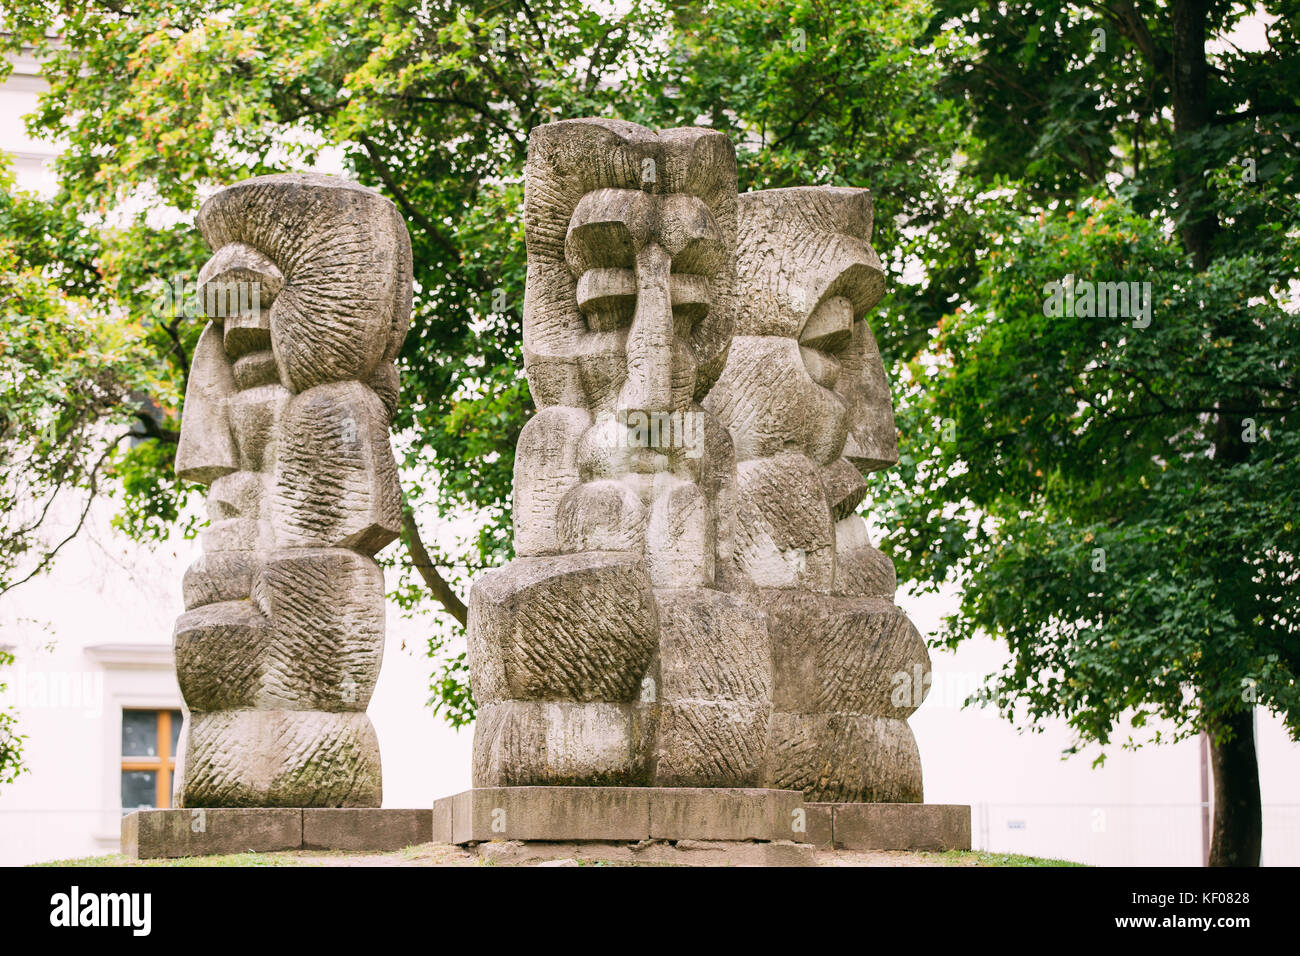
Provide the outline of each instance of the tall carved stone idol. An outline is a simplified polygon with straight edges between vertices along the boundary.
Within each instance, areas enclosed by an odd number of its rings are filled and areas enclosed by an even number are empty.
[[[749,598],[767,612],[773,655],[773,711],[766,767],[767,786],[800,789],[808,800],[820,802],[921,802],[921,759],[906,719],[920,704],[929,684],[929,660],[923,638],[893,601],[896,583],[892,562],[869,542],[865,520],[856,513],[866,494],[864,475],[897,462],[895,425],[884,367],[866,317],[885,290],[879,259],[871,247],[872,198],[866,189],[821,187],[760,191],[740,196],[734,338],[725,370],[704,403],[729,429],[737,448],[739,501],[734,555],[740,575],[756,589]]]
[[[385,619],[383,577],[373,555],[400,533],[400,494],[388,430],[399,392],[395,360],[404,338],[411,305],[411,250],[405,225],[390,201],[348,181],[319,175],[281,175],[249,180],[223,190],[203,204],[197,223],[214,254],[200,272],[200,295],[210,319],[193,354],[176,467],[179,477],[207,484],[210,525],[202,534],[203,556],[185,573],[185,612],[176,622],[174,643],[177,673],[186,707],[176,805],[186,807],[378,807],[382,798],[377,740],[366,711],[381,665]]]
[[[920,757],[905,719],[921,703],[929,665],[923,640],[894,602],[893,565],[870,542],[861,516],[866,473],[896,461],[894,422],[884,370],[865,316],[883,294],[884,276],[870,244],[872,203],[867,190],[815,188],[736,194],[735,154],[727,138],[706,128],[655,132],[616,120],[574,120],[539,127],[531,134],[526,184],[527,296],[524,306],[524,358],[537,413],[520,435],[515,468],[515,562],[482,578],[471,591],[469,629],[471,677],[479,706],[473,775],[476,787],[566,784],[725,788],[760,787],[799,792],[815,802],[921,801]]]
[[[480,579],[471,592],[469,618],[471,680],[479,708],[474,749],[474,781],[477,788],[541,784],[739,787],[760,783],[771,703],[770,654],[763,617],[732,595],[731,522],[735,509],[735,464],[728,432],[699,404],[724,366],[733,320],[725,302],[734,281],[737,194],[734,149],[724,134],[702,128],[655,131],[615,120],[584,119],[539,126],[530,137],[525,207],[528,261],[523,340],[527,376],[538,411],[523,430],[516,454],[514,512],[517,561]]]

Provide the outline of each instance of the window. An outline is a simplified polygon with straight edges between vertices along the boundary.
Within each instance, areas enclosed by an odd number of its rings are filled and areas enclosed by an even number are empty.
[[[183,714],[178,710],[123,709],[122,714],[121,755],[121,805],[124,812],[142,808],[170,808],[175,760]]]

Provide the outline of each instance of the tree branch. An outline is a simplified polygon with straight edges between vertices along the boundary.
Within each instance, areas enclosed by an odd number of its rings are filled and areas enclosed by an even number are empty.
[[[86,521],[88,514],[97,494],[98,472],[103,463],[122,441],[132,436],[131,431],[119,436],[107,447],[90,472],[88,494],[86,503],[72,531],[46,554],[32,571],[22,578],[12,583],[0,586],[1,595],[29,581],[48,567],[62,547],[72,540],[80,532]]]
[[[404,506],[403,513],[402,539],[415,567],[436,599],[442,604],[445,610],[463,626],[467,625],[467,607],[444,578],[440,575],[421,539],[419,529],[411,509]]]
[[[377,173],[407,215],[425,230],[436,243],[458,264],[461,260],[460,251],[437,225],[412,204],[409,200],[381,155],[378,146],[367,136],[362,134],[358,140],[366,151]]]

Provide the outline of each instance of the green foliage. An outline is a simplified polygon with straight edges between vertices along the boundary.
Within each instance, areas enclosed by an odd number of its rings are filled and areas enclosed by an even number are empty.
[[[19,775],[27,770],[23,763],[22,755],[25,736],[18,733],[16,727],[16,716],[11,708],[3,707],[0,711],[0,784],[13,783]],[[14,663],[14,657],[6,651],[0,650],[0,671]],[[0,696],[8,690],[6,682],[0,681]]]
[[[3,401],[15,423],[1,443],[13,462],[62,400],[91,422],[135,423],[135,436],[104,464],[125,501],[118,526],[139,539],[159,536],[188,510],[170,464],[196,318],[155,306],[163,283],[195,273],[205,254],[188,218],[215,184],[307,166],[329,149],[353,175],[396,201],[413,233],[416,309],[402,358],[403,401],[397,424],[407,502],[429,530],[475,524],[464,540],[429,549],[436,572],[462,592],[473,573],[509,559],[513,445],[532,408],[519,360],[525,257],[520,212],[528,130],[556,118],[606,114],[660,127],[707,122],[736,138],[742,190],[814,183],[871,186],[877,197],[876,236],[891,286],[872,323],[895,372],[901,467],[875,477],[873,511],[901,574],[923,587],[960,579],[964,602],[943,638],[950,645],[985,630],[1007,639],[1013,659],[987,690],[991,701],[1030,720],[1063,715],[1084,740],[1109,741],[1120,718],[1167,717],[1181,736],[1253,699],[1290,718],[1295,700],[1294,539],[1296,310],[1289,293],[1296,250],[1297,22],[1294,2],[1268,2],[1270,50],[1252,54],[1223,43],[1214,55],[1202,122],[1173,126],[1171,4],[917,3],[744,0],[705,4],[635,2],[621,14],[570,1],[444,6],[375,0],[189,0],[157,10],[17,1],[5,12],[6,47],[34,44],[51,87],[31,121],[33,132],[63,138],[59,194],[47,203],[7,191],[0,215],[6,289],[45,330],[38,348],[29,323],[1,329],[22,346],[18,373],[49,379],[32,395],[12,386]],[[1152,322],[1045,316],[1045,286],[1071,275],[1082,281],[1150,282]],[[455,726],[473,718],[458,627],[430,621],[431,704]],[[406,554],[387,556],[400,570],[392,596],[407,614],[428,612],[427,587]],[[1242,8],[1213,5],[1208,29],[1219,36],[1239,20]],[[73,431],[54,431],[47,454],[77,447]],[[67,467],[69,487],[89,486],[90,463]],[[111,372],[100,391],[81,354]],[[33,547],[32,532],[14,537],[1,556]]]
[[[925,587],[960,581],[964,596],[941,641],[950,647],[983,631],[1005,639],[1013,657],[982,694],[1006,714],[1035,725],[1047,717],[1065,718],[1083,742],[1140,744],[1217,728],[1253,704],[1275,711],[1298,737],[1297,534],[1293,502],[1300,483],[1296,437],[1300,312],[1294,289],[1300,227],[1295,139],[1300,102],[1295,4],[1267,3],[1269,50],[1252,54],[1220,40],[1210,55],[1206,96],[1179,104],[1181,127],[1172,122],[1172,3],[1073,5],[1021,3],[995,7],[958,0],[937,4],[933,33],[963,32],[976,50],[950,66],[944,88],[971,107],[975,134],[966,175],[981,184],[980,277],[938,326],[929,345],[908,364],[899,416],[902,466],[875,481],[899,574]],[[1091,282],[1150,283],[1153,299],[1149,326],[1133,317],[1064,317],[1045,314],[1052,287],[1069,276]],[[1244,10],[1214,4],[1205,23],[1210,38],[1223,36]],[[1105,31],[1106,50],[1098,49],[1093,29]]]
[[[1286,715],[1296,714],[1299,661],[1294,613],[1300,533],[1292,502],[1300,480],[1300,441],[1294,433],[1300,320],[1283,278],[1294,247],[1219,259],[1199,274],[1164,228],[1119,199],[1104,196],[1013,225],[990,253],[977,309],[952,315],[915,371],[931,370],[919,413],[932,425],[909,432],[907,470],[898,480],[927,492],[895,503],[914,512],[892,540],[901,569],[930,581],[961,575],[963,602],[945,637],[950,647],[982,630],[1005,637],[1014,657],[990,687],[990,698],[1008,713],[1020,706],[1030,721],[1065,716],[1082,739],[1107,743],[1118,715],[1131,713],[1135,729],[1157,716],[1173,723],[1175,738],[1197,732],[1250,700]],[[1071,274],[1080,280],[1140,279],[1152,285],[1151,319],[1125,317],[1068,318],[1044,315],[1049,285]],[[1196,317],[1209,314],[1241,332],[1237,337],[1213,335]],[[968,503],[974,516],[954,536],[950,502]],[[1229,395],[1237,432],[1225,435],[1216,423]],[[951,421],[948,442],[936,422]],[[1244,453],[1225,461],[1233,443]]]
[[[520,213],[528,131],[543,122],[584,115],[615,116],[657,127],[693,124],[703,117],[740,138],[742,189],[815,182],[872,186],[880,200],[879,225],[898,289],[880,313],[886,347],[911,348],[946,307],[946,294],[901,281],[907,255],[925,261],[959,285],[977,274],[969,251],[948,267],[943,248],[968,249],[976,229],[946,202],[942,186],[963,133],[959,109],[936,94],[939,69],[917,40],[926,23],[926,5],[872,0],[846,13],[821,2],[673,5],[637,0],[623,12],[595,9],[575,0],[444,5],[376,0],[188,0],[162,8],[63,5],[21,0],[9,5],[6,45],[35,45],[50,88],[30,122],[34,133],[59,137],[69,145],[58,161],[61,193],[50,205],[87,224],[53,246],[54,264],[87,245],[85,284],[112,305],[142,316],[160,281],[195,273],[204,256],[191,228],[156,226],[191,214],[212,185],[307,166],[331,146],[353,176],[384,191],[401,208],[412,234],[416,288],[415,314],[401,359],[403,402],[397,419],[407,500],[425,523],[469,515],[478,523],[465,542],[429,551],[439,574],[463,592],[471,574],[511,557],[510,504],[514,442],[532,410],[519,352],[526,259]],[[185,492],[171,477],[166,434],[136,446],[117,472],[128,501],[118,525],[138,538],[156,536],[183,511]],[[430,623],[429,653],[437,660],[431,700],[454,725],[473,716],[457,627]],[[149,360],[179,393],[198,321],[151,323]],[[401,570],[392,596],[408,614],[428,611],[427,592],[406,554],[386,558]],[[110,275],[95,272],[107,260],[100,234],[112,236]],[[802,29],[804,53],[790,44]],[[900,218],[916,225],[904,238]]]
[[[117,308],[101,309],[94,297],[102,278],[82,262],[61,258],[99,253],[101,247],[77,233],[67,211],[15,190],[6,168],[0,167],[5,192],[0,201],[0,404],[0,593],[47,568],[65,540],[50,540],[43,522],[52,511],[72,509],[70,523],[79,528],[94,491],[123,457],[122,447],[139,407],[139,396],[151,394],[165,398],[173,392],[169,384],[153,375],[145,328]]]
[[[681,29],[670,75],[655,106],[678,124],[702,122],[731,133],[737,147],[741,191],[809,185],[867,186],[875,198],[873,243],[890,275],[887,298],[880,304],[873,327],[886,358],[912,356],[953,299],[978,275],[972,243],[980,237],[979,223],[970,218],[954,163],[968,147],[967,118],[961,106],[939,94],[944,74],[942,56],[959,63],[970,51],[958,35],[924,36],[933,9],[928,2],[833,4],[815,1],[742,0],[712,6]]]

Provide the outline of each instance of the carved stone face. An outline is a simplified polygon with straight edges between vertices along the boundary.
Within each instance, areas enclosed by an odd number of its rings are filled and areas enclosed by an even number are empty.
[[[705,403],[731,431],[738,459],[738,499],[734,554],[739,573],[756,587],[748,598],[767,613],[772,652],[773,709],[765,760],[768,786],[796,788],[818,801],[913,801],[922,795],[919,754],[906,720],[920,702],[920,694],[896,695],[899,673],[921,687],[929,668],[924,640],[893,602],[896,582],[892,562],[869,542],[865,521],[855,513],[866,491],[864,475],[897,461],[893,415],[883,366],[866,318],[883,293],[883,274],[870,244],[873,207],[867,190],[822,187],[766,191],[741,195],[735,308],[736,333],[725,370]]]
[[[180,478],[207,484],[210,525],[202,534],[204,553],[185,573],[185,613],[177,621],[174,639],[177,673],[187,710],[178,798],[180,806],[377,806],[380,800],[379,753],[365,710],[378,675],[384,632],[383,576],[372,555],[399,534],[402,504],[387,430],[397,399],[396,357],[405,333],[411,301],[411,254],[406,229],[392,204],[370,190],[332,177],[290,174],[246,181],[219,192],[202,207],[197,222],[214,253],[199,275],[200,296],[209,319],[193,356],[175,467]]]
[[[330,506],[334,526],[326,527],[308,513],[319,509],[321,492],[309,489],[317,463],[307,457],[331,447],[366,470],[388,471],[387,423],[397,404],[397,374],[393,363],[404,337],[410,309],[410,253],[404,225],[389,203],[370,191],[336,178],[303,174],[250,180],[225,190],[203,206],[198,225],[216,252],[199,273],[199,294],[210,319],[193,356],[176,465],[179,478],[209,484],[210,527],[203,535],[207,553],[364,541],[372,552],[392,540],[397,531],[391,507],[359,486],[344,490]],[[319,386],[331,387],[332,425],[326,432],[297,430],[288,419],[301,416],[289,408],[291,398]],[[375,425],[382,433],[382,449],[374,444]],[[282,450],[281,435],[294,438]]]
[[[525,196],[529,273],[524,310],[524,355],[531,391],[540,412],[521,441],[516,472],[516,549],[521,554],[594,550],[645,552],[656,582],[706,583],[713,581],[717,498],[731,470],[727,435],[698,404],[722,369],[731,332],[730,293],[734,271],[736,196],[734,151],[728,139],[715,131],[691,128],[657,132],[621,121],[589,119],[554,123],[532,131]]]
[[[708,404],[731,424],[740,462],[795,450],[823,468],[843,455],[865,472],[889,466],[897,460],[892,413],[884,372],[866,316],[885,291],[880,261],[870,245],[872,206],[869,190],[810,186],[750,193],[740,196],[735,335],[727,368]]]
[[[866,533],[853,513],[866,491],[862,475],[897,461],[892,409],[883,367],[866,316],[883,294],[884,282],[879,260],[869,244],[872,221],[871,193],[860,189],[813,187],[754,192],[740,196],[734,337],[725,370],[704,404],[730,430],[739,464],[742,505],[737,532],[738,560],[759,585],[831,591],[835,578],[836,522],[842,546],[866,545]]]

